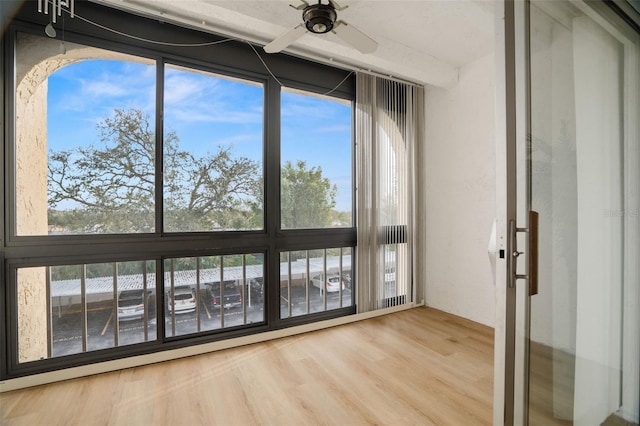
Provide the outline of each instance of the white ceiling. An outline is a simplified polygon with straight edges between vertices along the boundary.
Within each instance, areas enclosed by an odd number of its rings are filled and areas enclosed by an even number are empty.
[[[456,84],[459,67],[493,52],[494,17],[493,6],[495,0],[338,0],[341,6],[349,6],[338,14],[338,18],[358,28],[380,44],[373,54],[362,54],[331,33],[320,35],[307,33],[284,52],[374,71],[379,73],[420,83],[448,87]],[[98,2],[145,15],[259,43],[265,44],[302,22],[302,12],[288,6],[301,4],[300,0],[93,0]]]

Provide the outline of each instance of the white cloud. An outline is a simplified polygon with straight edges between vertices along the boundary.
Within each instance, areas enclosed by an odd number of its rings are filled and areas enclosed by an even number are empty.
[[[283,102],[282,113],[281,111],[282,117],[288,117],[311,118],[315,119],[328,118],[335,116],[335,109],[330,105],[320,105],[316,103],[310,104],[311,103],[289,102]]]
[[[89,81],[83,80],[81,83],[81,90],[82,96],[93,97],[120,97],[130,93],[122,84],[118,84],[110,81]]]
[[[81,62],[77,64],[79,70],[66,70],[65,78],[55,90],[56,99],[51,100],[50,108],[61,112],[68,111],[87,114],[102,114],[105,107],[128,108],[132,106],[146,110],[150,107],[155,108],[155,88],[154,67],[141,67],[137,64],[117,63],[107,71],[103,70],[97,75],[92,75],[81,69],[85,64]],[[72,68],[75,64],[68,67]]]
[[[168,73],[165,83],[164,103],[168,106],[173,106],[185,103],[192,103],[201,100],[204,92],[213,91],[216,89],[215,80],[209,79],[196,78],[186,75],[174,73]],[[210,80],[210,82],[205,81]]]
[[[232,84],[224,84],[224,81],[213,77],[174,72],[168,72],[165,87],[165,106],[167,110],[167,116],[179,121],[189,123],[199,122],[204,123],[262,123],[263,115],[261,107],[246,107],[248,99],[242,98],[246,96],[242,91],[243,87]]]
[[[256,134],[254,133],[249,133],[245,134],[239,134],[229,137],[218,140],[215,141],[216,145],[225,146],[232,146],[247,143],[247,142],[252,143],[256,142],[262,143],[262,139],[263,137],[261,133]]]
[[[219,105],[209,105],[205,108],[196,107],[192,108],[187,107],[171,110],[171,116],[176,120],[189,123],[232,123],[236,124],[251,123],[258,123],[262,121],[262,114],[258,114],[250,112],[238,111],[231,111]]]
[[[350,133],[351,131],[351,126],[349,125],[332,125],[334,126],[329,126],[319,127],[317,130],[318,133]]]

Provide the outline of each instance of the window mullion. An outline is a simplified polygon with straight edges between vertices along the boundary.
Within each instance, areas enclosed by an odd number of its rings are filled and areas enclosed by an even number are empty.
[[[291,303],[292,297],[291,287],[292,279],[291,254],[291,252],[287,252],[288,277],[287,284],[287,299],[288,313],[287,317],[290,318],[292,315],[292,301]]]
[[[277,250],[277,240],[280,224],[280,165],[281,107],[281,88],[274,78],[270,78],[266,83],[264,112],[265,116],[264,163],[264,217],[265,229],[269,242],[269,246],[266,258],[266,271],[267,278],[264,283],[264,292],[266,296],[265,307],[267,311],[265,317],[271,326],[278,321],[280,314],[279,304],[280,290],[280,256]]]
[[[224,316],[225,302],[225,294],[224,289],[225,285],[224,278],[224,256],[219,256],[220,264],[219,268],[220,272],[220,327],[221,329],[225,328],[225,323],[224,325],[225,320]]]
[[[196,310],[197,332],[201,331],[200,305],[201,303],[200,299],[201,291],[201,258],[196,256]]]
[[[175,297],[175,270],[174,259],[170,259],[170,291],[168,301],[169,304],[173,304],[174,302],[173,298]],[[172,330],[171,337],[175,337],[176,335],[175,309],[170,309],[171,321],[171,328]],[[164,304],[162,310],[164,313]]]
[[[86,291],[86,287],[87,271],[86,264],[83,264],[81,270],[80,284],[81,286],[80,290],[81,292],[80,296],[81,302],[81,321],[82,343],[82,352],[87,352],[88,340],[87,317]]]
[[[166,320],[164,306],[165,301],[164,294],[164,288],[165,266],[162,258],[155,258],[155,286],[156,332],[156,340],[161,341],[166,335]]]
[[[164,231],[164,178],[164,105],[164,63],[161,59],[156,62],[156,103],[155,126],[155,221],[155,235],[161,235]]]
[[[148,341],[149,318],[148,313],[149,308],[148,305],[148,293],[147,270],[147,260],[141,262],[142,270],[143,292],[143,306],[144,328],[144,342]],[[156,323],[159,316],[156,313]]]
[[[47,312],[48,316],[47,321],[47,357],[50,358],[53,352],[53,341],[52,324],[54,312],[53,311],[51,289],[51,267],[47,265],[46,270],[46,294]]]
[[[155,204],[155,234],[159,236],[163,234],[164,230],[164,128],[164,92],[165,88],[164,75],[164,60],[156,60],[156,67],[155,138]],[[165,266],[162,258],[156,259],[155,278],[156,332],[156,339],[160,342],[166,335],[166,319],[164,306],[165,298],[164,282]],[[175,335],[175,325],[172,321],[172,336]],[[146,264],[144,273],[146,278]],[[173,266],[171,272],[173,278]]]
[[[112,316],[113,314],[114,332],[114,346],[119,346],[119,332],[120,326],[118,316],[118,303],[117,305],[118,297],[118,290],[117,267],[117,262],[113,262],[113,302],[112,304],[113,308]]]
[[[247,285],[246,272],[246,255],[242,255],[241,267],[242,267],[241,287],[242,305],[243,325],[247,324],[247,296],[246,291],[248,287]],[[249,295],[249,303],[251,301]],[[250,295],[250,290],[249,293]]]

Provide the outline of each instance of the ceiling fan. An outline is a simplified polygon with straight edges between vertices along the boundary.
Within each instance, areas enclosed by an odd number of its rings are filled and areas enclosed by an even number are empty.
[[[374,52],[378,46],[377,42],[353,26],[343,21],[337,19],[337,11],[342,11],[349,6],[340,7],[335,0],[328,0],[328,4],[324,4],[319,0],[317,4],[309,4],[304,0],[300,0],[303,2],[299,6],[289,5],[298,10],[302,10],[303,23],[289,30],[271,42],[264,46],[265,53],[275,53],[279,52],[297,40],[308,31],[317,34],[323,34],[331,31],[352,47],[365,54]]]

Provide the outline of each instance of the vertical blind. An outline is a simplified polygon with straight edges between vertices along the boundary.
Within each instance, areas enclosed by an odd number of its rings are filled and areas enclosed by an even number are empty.
[[[421,234],[422,227],[417,219],[423,211],[417,185],[422,176],[416,163],[423,139],[424,105],[424,88],[365,74],[357,73],[355,130],[356,134],[358,249],[357,269],[358,277],[358,288],[357,301],[358,311],[362,312],[416,302],[422,295],[422,282],[417,278],[415,256],[420,253],[421,239],[415,236]]]

